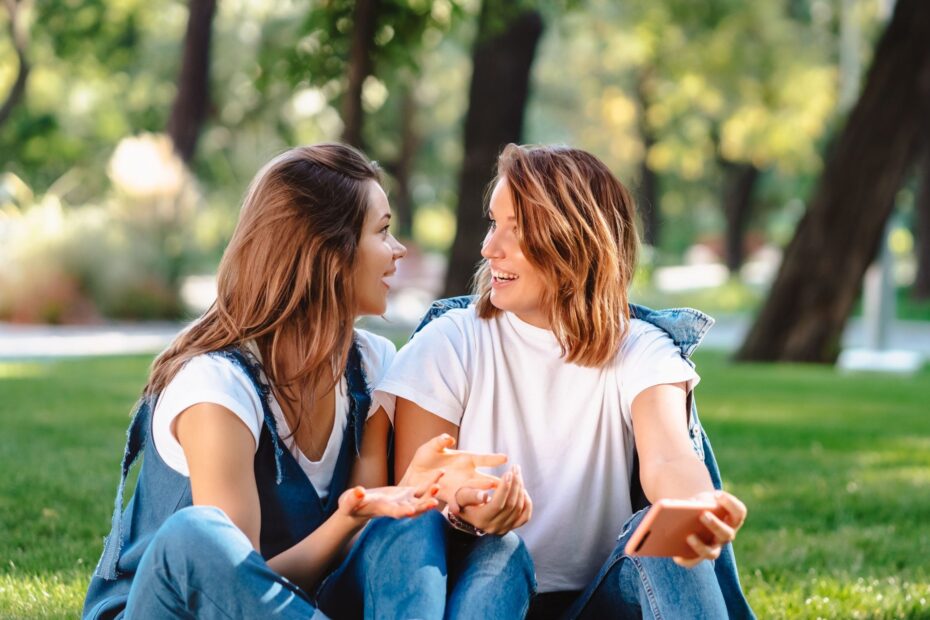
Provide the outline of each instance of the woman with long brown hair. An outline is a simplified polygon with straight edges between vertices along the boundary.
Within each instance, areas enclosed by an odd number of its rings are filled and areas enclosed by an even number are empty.
[[[412,586],[377,587],[379,574],[370,576],[375,588],[349,596],[331,579],[324,601],[313,595],[347,550],[365,547],[366,534],[352,541],[373,517],[410,518],[436,507],[440,478],[445,485],[491,487],[497,480],[475,473],[475,466],[499,464],[505,457],[449,451],[454,441],[442,435],[424,443],[397,486],[386,486],[389,420],[370,387],[381,378],[396,352],[390,341],[352,326],[360,314],[384,314],[390,278],[406,250],[389,232],[391,213],[375,164],[350,147],[331,143],[291,149],[268,163],[255,177],[243,204],[238,224],[219,267],[217,301],[157,358],[130,427],[110,532],[85,600],[84,617],[302,617],[345,616],[345,598],[364,597],[360,604],[397,616],[429,617],[435,593]],[[501,567],[529,562],[527,555],[513,555],[514,539],[482,546],[486,558],[500,557]],[[131,464],[145,455],[132,499],[123,510],[123,492]],[[404,559],[384,555],[385,574]]]
[[[519,532],[534,560],[540,593],[529,614],[534,617],[600,618],[639,617],[700,618],[753,617],[739,587],[730,544],[746,515],[746,507],[734,496],[721,490],[711,452],[705,451],[692,393],[699,380],[689,356],[713,321],[695,310],[653,311],[629,304],[626,292],[634,274],[637,244],[634,203],[624,185],[592,154],[566,147],[509,145],[500,156],[488,208],[489,227],[481,250],[484,259],[475,276],[475,297],[438,301],[410,342],[399,353],[375,394],[396,397],[397,472],[404,472],[424,438],[442,432],[455,436],[463,449],[502,452],[521,465],[502,474],[503,482],[491,501],[474,504],[475,491],[458,490],[450,520],[472,534]],[[702,514],[712,540],[689,537],[690,556],[673,559],[626,556],[623,547],[650,502],[665,499],[693,499],[718,506],[722,519],[709,510]]]

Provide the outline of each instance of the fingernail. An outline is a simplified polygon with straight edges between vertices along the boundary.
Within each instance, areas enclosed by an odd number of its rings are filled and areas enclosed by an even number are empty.
[[[439,490],[439,488],[438,487],[434,487],[430,489],[430,495],[434,496],[438,494]]]
[[[710,524],[711,520],[707,512],[705,512],[701,514],[700,518],[702,522],[706,524]]]
[[[477,494],[477,498],[479,502],[483,503],[487,503],[489,496],[487,492],[482,491]]]
[[[358,499],[362,499],[365,495],[363,490],[357,487],[354,491],[355,497]]]

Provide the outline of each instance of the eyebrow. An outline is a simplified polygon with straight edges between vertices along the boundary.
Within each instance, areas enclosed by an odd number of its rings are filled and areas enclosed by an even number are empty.
[[[488,215],[495,217],[495,215],[492,208],[488,208],[487,212],[487,216]],[[516,219],[515,215],[511,215],[506,219],[509,221],[516,220]]]

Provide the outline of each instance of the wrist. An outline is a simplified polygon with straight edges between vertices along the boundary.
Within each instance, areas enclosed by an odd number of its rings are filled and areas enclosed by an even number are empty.
[[[359,531],[370,521],[370,517],[366,516],[362,516],[350,513],[340,509],[336,511],[335,516],[339,517],[338,524],[340,528],[346,530],[348,533],[353,535]]]
[[[459,531],[477,537],[485,536],[486,532],[482,529],[475,526],[450,511],[447,505],[442,511],[450,526]]]

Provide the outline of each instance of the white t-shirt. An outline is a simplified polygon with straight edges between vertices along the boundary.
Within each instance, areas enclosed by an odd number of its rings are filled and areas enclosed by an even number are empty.
[[[473,307],[451,310],[431,322],[401,350],[375,392],[403,397],[459,427],[459,448],[475,451],[507,453],[510,464],[493,472],[499,474],[512,464],[519,464],[534,506],[533,519],[517,530],[533,556],[540,592],[585,589],[614,547],[622,525],[632,514],[629,492],[633,452],[631,403],[642,390],[658,384],[688,382],[690,390],[700,379],[664,330],[635,318],[614,361],[601,369],[566,363],[552,332],[527,324],[509,312],[490,320],[479,319]]]
[[[234,362],[218,356],[204,354],[193,357],[183,366],[160,394],[153,415],[153,437],[158,454],[172,469],[185,476],[189,476],[189,470],[185,455],[176,435],[174,422],[179,414],[197,403],[216,403],[233,412],[251,431],[257,449],[264,418],[260,397],[245,372]],[[269,399],[279,435],[310,480],[322,500],[327,496],[347,423],[350,405],[345,378],[337,386],[333,428],[323,455],[318,461],[311,460],[302,453],[292,437],[281,407],[272,394]],[[355,333],[362,359],[362,368],[369,386],[377,385],[394,357],[396,349],[388,339],[356,328]],[[381,403],[373,394],[372,405],[365,419],[376,412]],[[257,347],[250,343],[249,349],[257,356]],[[393,403],[389,400],[389,406],[393,411]]]

